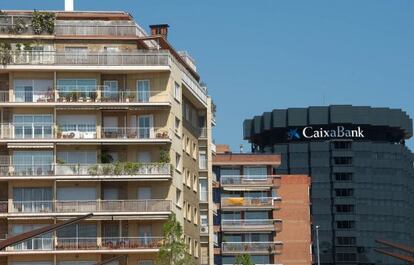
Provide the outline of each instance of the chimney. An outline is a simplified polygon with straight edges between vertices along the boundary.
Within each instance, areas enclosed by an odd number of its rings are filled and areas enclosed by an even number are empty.
[[[153,36],[160,35],[166,39],[167,39],[168,35],[168,31],[169,25],[167,24],[158,24],[154,25],[150,25],[151,32],[151,36]]]
[[[74,10],[74,0],[65,0],[65,11],[69,12],[73,12]]]

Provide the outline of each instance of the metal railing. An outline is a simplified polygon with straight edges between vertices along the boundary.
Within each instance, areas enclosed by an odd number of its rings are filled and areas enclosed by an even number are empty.
[[[272,253],[277,254],[281,253],[281,252],[283,248],[283,243],[281,242],[223,242],[222,245],[222,251],[226,253]]]
[[[222,228],[236,228],[245,229],[255,227],[261,227],[265,228],[274,227],[276,220],[270,219],[241,219],[237,220],[222,220],[221,222]]]
[[[146,127],[148,128],[142,127],[139,128],[135,127],[103,127],[101,133],[101,137],[105,139],[115,139],[119,138],[124,139],[171,139],[171,131],[166,129],[162,127]]]
[[[10,51],[11,59],[7,64],[14,65],[88,65],[92,66],[96,65],[113,66],[170,66],[170,54],[167,52],[121,52],[116,53],[83,51],[77,52],[51,51]]]
[[[203,87],[189,75],[184,71],[182,73],[182,80],[186,85],[186,86],[190,88],[190,89],[200,100],[206,104],[207,102],[207,91],[206,87]]]
[[[28,251],[38,251],[57,250],[61,251],[68,250],[100,250],[123,249],[127,250],[142,249],[157,249],[162,245],[163,237],[146,236],[144,237],[100,237],[102,238],[94,237],[55,237],[33,238],[16,245],[12,246],[6,248],[6,251],[19,251],[23,252]]]
[[[10,161],[0,161],[0,176],[80,176],[123,176],[146,175],[171,175],[171,165],[164,163],[144,163],[124,162],[120,162],[112,164],[58,164],[53,163],[43,164],[39,163],[29,164],[14,164]]]
[[[135,25],[127,24],[123,25],[103,24],[98,21],[93,24],[95,25],[82,25],[79,21],[78,23],[58,22],[55,25],[55,35],[75,35],[79,36],[94,35],[123,36],[137,36],[137,28]]]
[[[171,96],[167,91],[130,91],[125,89],[117,91],[110,91],[108,87],[104,86],[92,86],[87,88],[83,87],[70,87],[69,90],[67,86],[58,86],[56,90],[24,91],[14,91],[11,97],[9,97],[9,91],[0,91],[0,102],[25,103],[49,103],[53,102],[64,103],[93,103],[97,102],[110,103],[157,103],[170,102]]]
[[[32,25],[32,16],[24,15],[0,15],[0,34],[5,34],[9,35],[22,34],[34,35],[34,33]]]
[[[96,212],[146,212],[144,213],[153,212],[167,212],[171,211],[171,201],[168,200],[153,199],[149,200],[80,200],[34,201],[12,201],[12,207],[9,211],[9,213],[73,213]],[[8,202],[0,202],[3,204]]]
[[[223,185],[272,185],[273,183],[274,176],[270,175],[224,175],[220,177],[220,183]]]
[[[227,197],[221,199],[221,206],[224,207],[273,207],[275,204],[275,200],[278,198],[270,197]]]

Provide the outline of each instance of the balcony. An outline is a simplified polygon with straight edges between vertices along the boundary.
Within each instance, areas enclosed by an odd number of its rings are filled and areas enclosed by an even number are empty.
[[[14,178],[15,179],[29,177],[39,177],[39,179],[113,179],[171,179],[171,165],[166,163],[144,163],[122,162],[117,162],[110,164],[75,164],[47,163],[23,164],[16,162],[13,163],[12,157],[4,156],[0,156],[0,177]],[[46,160],[53,161],[53,157],[45,158]]]
[[[283,243],[279,241],[275,242],[223,242],[222,245],[222,253],[225,254],[240,254],[244,253],[257,254],[281,254],[282,252],[283,247]]]
[[[167,142],[171,141],[172,134],[169,129],[162,127],[104,127],[99,131],[97,126],[95,125],[82,126],[82,128],[75,126],[74,128],[63,125],[58,125],[51,123],[7,123],[1,124],[0,139],[5,140],[26,141],[31,140],[50,142],[60,141],[75,142],[98,142],[105,141],[109,142],[116,141],[136,141],[149,142],[153,141],[158,142]],[[100,138],[96,137],[100,134]]]
[[[10,51],[8,55],[7,68],[17,68],[14,66],[37,66],[36,69],[43,68],[39,66],[55,66],[49,69],[56,69],[56,66],[71,66],[76,67],[83,66],[112,66],[120,70],[125,70],[125,68],[120,66],[166,66],[165,70],[169,70],[171,60],[169,52],[165,51],[148,51],[142,52],[138,51],[130,52],[115,52],[111,53],[105,52],[92,52],[86,51],[78,52],[52,51]]]
[[[273,231],[280,232],[282,229],[282,221],[280,220],[266,219],[244,219],[242,220],[222,220],[221,225],[221,229],[224,231],[233,232],[231,231],[238,232],[243,231],[247,232],[266,231]]]
[[[79,253],[79,252],[86,253],[96,253],[119,252],[157,252],[163,241],[163,237],[155,237],[149,236],[147,237],[80,237],[76,238],[56,237],[50,237],[34,238],[13,246],[7,247],[5,251],[1,251],[0,255],[5,255],[27,253],[38,253],[40,254],[45,252],[62,253],[72,253],[70,252]]]
[[[116,215],[145,214],[143,215],[154,214],[169,215],[171,211],[171,201],[167,200],[152,199],[150,200],[69,200],[61,201],[57,200],[43,201],[12,201],[8,213],[9,215],[18,216],[51,216],[80,215],[91,212],[102,216],[110,214],[111,216]],[[0,202],[0,209],[6,209],[7,202]]]
[[[125,89],[117,91],[109,91],[109,88],[105,86],[90,86],[86,88],[82,87],[57,87],[57,89],[47,89],[35,91],[13,91],[11,97],[9,91],[0,91],[0,102],[7,103],[16,103],[12,105],[26,106],[25,105],[31,106],[34,102],[37,105],[56,105],[63,106],[67,105],[71,106],[78,105],[112,105],[116,106],[120,103],[126,103],[140,105],[150,105],[156,103],[157,106],[162,103],[170,105],[171,95],[166,91],[130,91]]]
[[[281,206],[279,204],[281,199],[276,197],[277,198],[271,197],[227,197],[221,199],[221,207],[223,210],[226,209],[232,210],[235,209],[257,209],[261,210],[266,209],[270,210],[273,209],[277,209]]]
[[[223,188],[227,190],[258,190],[274,188],[280,187],[280,181],[281,181],[279,176],[271,175],[225,175],[220,177],[220,183]]]

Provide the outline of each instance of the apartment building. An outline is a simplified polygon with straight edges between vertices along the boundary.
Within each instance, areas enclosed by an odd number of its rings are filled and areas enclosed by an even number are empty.
[[[205,87],[201,85],[194,61],[187,53],[179,53],[167,42],[168,25],[153,25],[149,35],[126,12],[59,12],[2,11],[0,15],[0,130],[0,240],[20,233],[89,213],[94,216],[79,223],[7,248],[0,251],[0,265],[89,265],[120,255],[127,255],[122,261],[114,261],[111,265],[123,264],[146,265],[155,264],[156,255],[163,240],[162,226],[172,212],[183,225],[188,251],[197,263],[201,264],[200,211],[209,212],[210,206],[199,204],[201,178],[211,183],[211,128],[214,124],[211,100]],[[210,250],[207,243],[203,250],[207,263]]]
[[[215,245],[215,264],[221,265],[226,264],[236,264],[237,257],[243,254],[249,254],[254,264],[284,264],[311,265],[311,246],[309,191],[310,181],[307,175],[276,175],[276,169],[282,161],[279,155],[265,154],[232,153],[227,145],[217,145],[217,155],[213,159],[213,171],[220,183],[214,187],[214,202],[219,205],[218,216],[214,219]]]

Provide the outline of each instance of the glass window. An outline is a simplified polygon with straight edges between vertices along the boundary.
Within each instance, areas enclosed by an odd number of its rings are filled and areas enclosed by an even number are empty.
[[[149,102],[150,96],[150,81],[148,80],[137,80],[137,90],[138,102]]]
[[[269,219],[269,213],[265,211],[246,211],[245,214],[245,219],[261,219],[259,220]]]
[[[52,119],[52,115],[14,115],[13,118],[14,133],[14,137],[19,139],[24,138],[24,139],[33,138],[41,139],[46,138],[52,138],[52,126],[53,128]]]
[[[264,166],[247,166],[245,167],[244,168],[244,173],[245,177],[250,178],[266,178],[267,174],[267,168]]]
[[[14,151],[12,158],[12,163],[14,171],[14,174],[19,175],[53,175],[53,170],[52,166],[53,160],[53,151]]]
[[[181,99],[181,90],[180,85],[176,82],[174,82],[174,98],[178,100],[179,102]]]

